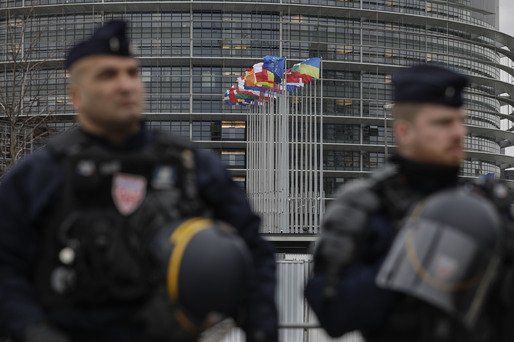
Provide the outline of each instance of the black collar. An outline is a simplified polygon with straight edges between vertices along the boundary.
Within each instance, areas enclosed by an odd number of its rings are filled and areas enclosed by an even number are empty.
[[[88,132],[81,128],[78,129],[86,136],[97,143],[110,149],[115,150],[121,151],[126,150],[134,150],[142,147],[146,145],[152,138],[148,131],[145,128],[143,122],[141,125],[141,129],[129,136],[127,138],[122,144],[116,144],[106,138],[102,136],[93,134]]]
[[[434,192],[443,188],[455,186],[457,184],[460,167],[437,164],[420,163],[403,157],[399,155],[394,155],[390,158],[390,162],[394,163],[398,168],[398,173],[400,177],[404,178],[405,182],[417,190],[426,193]]]

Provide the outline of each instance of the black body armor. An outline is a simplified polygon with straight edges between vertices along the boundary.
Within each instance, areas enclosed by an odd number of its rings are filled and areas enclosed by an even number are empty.
[[[336,195],[335,201],[328,207],[323,219],[321,236],[314,254],[314,272],[325,273],[327,279],[324,290],[324,295],[328,300],[335,295],[338,275],[342,274],[357,258],[372,262],[363,252],[363,248],[367,235],[368,221],[371,215],[382,213],[395,227],[404,216],[412,205],[421,199],[421,195],[403,184],[394,165],[389,165],[365,179],[354,180],[340,190]]]
[[[61,159],[64,170],[64,180],[62,197],[50,219],[43,223],[40,237],[42,246],[35,275],[38,293],[44,305],[50,307],[69,305],[107,305],[120,301],[136,301],[144,298],[148,291],[162,275],[148,250],[149,242],[159,228],[166,224],[195,215],[207,216],[196,189],[194,153],[189,145],[171,136],[156,132],[155,141],[135,150],[119,151],[107,148],[79,130],[64,134],[49,144],[50,150]]]
[[[362,332],[369,341],[386,341],[405,342],[415,340],[421,342],[491,342],[510,341],[512,337],[511,321],[514,314],[513,287],[513,276],[512,247],[514,222],[510,210],[512,199],[511,194],[506,185],[493,179],[480,179],[454,189],[434,194],[425,201],[436,205],[431,219],[447,222],[454,221],[451,227],[444,227],[437,238],[449,247],[445,253],[443,246],[438,246],[427,236],[423,236],[415,252],[420,253],[421,249],[430,247],[435,256],[432,260],[426,255],[421,258],[426,265],[430,264],[432,268],[420,278],[429,279],[430,287],[420,280],[412,289],[411,293],[402,296],[384,324],[379,329]],[[392,246],[377,278],[377,282],[381,288],[386,283],[394,283],[394,276],[385,273],[388,269],[392,272],[402,272],[413,254],[411,249],[408,256],[392,259],[404,234],[419,226],[411,224],[412,218],[405,221],[405,225]],[[447,308],[442,298],[429,293],[442,284],[457,284],[449,281],[455,270],[464,270],[468,261],[468,270],[480,275],[480,286],[475,286],[478,290],[472,297],[473,289],[450,287],[441,292],[449,297]],[[462,241],[454,241],[447,235],[453,233],[452,227],[459,227],[468,233],[462,236],[481,236],[474,240],[485,251],[482,267],[478,255],[473,255],[473,249]],[[400,287],[408,288],[409,281],[405,278],[396,283],[400,286],[384,286],[405,292]],[[447,256],[452,253],[458,255],[458,265],[452,265]],[[432,274],[445,280],[440,283],[430,281]],[[411,215],[423,215],[419,204]],[[427,286],[428,292],[421,291],[422,286]],[[467,309],[451,309],[458,305]],[[469,285],[462,280],[458,284]],[[491,238],[497,235],[502,237]]]

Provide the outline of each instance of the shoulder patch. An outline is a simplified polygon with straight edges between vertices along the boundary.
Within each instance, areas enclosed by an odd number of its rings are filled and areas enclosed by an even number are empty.
[[[66,155],[72,154],[73,152],[78,150],[81,145],[85,143],[87,139],[85,135],[77,128],[75,128],[58,135],[50,139],[47,145],[48,150],[55,155],[62,157]]]

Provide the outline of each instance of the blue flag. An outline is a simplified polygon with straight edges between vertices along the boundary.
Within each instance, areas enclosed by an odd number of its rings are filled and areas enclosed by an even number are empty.
[[[271,55],[269,55],[264,57],[263,69],[269,70],[270,71],[281,80],[283,76],[283,74],[285,70],[285,58]],[[277,83],[281,82],[279,81],[280,82],[275,82]]]

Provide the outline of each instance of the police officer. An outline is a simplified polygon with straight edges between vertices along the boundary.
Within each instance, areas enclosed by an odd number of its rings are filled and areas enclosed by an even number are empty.
[[[67,55],[66,66],[71,76],[70,96],[78,113],[79,128],[63,134],[49,143],[47,147],[25,158],[4,177],[0,186],[0,331],[18,341],[34,342],[95,341],[149,341],[147,330],[154,322],[141,321],[143,307],[148,312],[148,299],[158,276],[153,271],[147,243],[162,226],[197,216],[221,220],[236,228],[250,253],[253,270],[242,313],[236,320],[246,330],[247,341],[275,341],[277,337],[277,314],[274,300],[275,280],[275,262],[272,248],[258,233],[260,220],[251,210],[243,192],[232,180],[216,156],[204,150],[197,150],[177,138],[145,129],[142,119],[144,92],[138,62],[131,53],[124,20],[114,20],[97,29],[90,38],[74,46]]]
[[[457,188],[459,167],[464,158],[464,140],[466,133],[462,91],[467,84],[467,78],[461,74],[434,64],[420,64],[400,70],[391,77],[394,90],[393,127],[398,149],[388,165],[367,179],[353,181],[339,189],[335,200],[327,209],[322,225],[322,233],[314,255],[314,274],[307,284],[305,296],[328,335],[335,337],[358,329],[367,341],[498,341],[483,332],[498,330],[490,326],[479,334],[458,323],[449,312],[441,309],[451,300],[430,297],[426,286],[421,292],[415,287],[427,279],[416,278],[416,274],[410,274],[415,280],[411,288],[404,284],[405,276],[395,272],[398,266],[407,259],[406,252],[396,252],[387,263],[387,267],[381,270],[392,243],[406,216],[412,216],[412,205],[441,192]],[[449,210],[460,215],[460,221],[479,230],[499,229],[493,213],[487,225],[475,227],[477,221],[460,205],[462,199],[472,196],[451,193],[430,215],[437,216]],[[428,226],[455,225],[456,221],[434,223]],[[478,214],[489,211],[476,204]],[[424,271],[422,261],[414,269]],[[427,239],[420,246],[427,246],[431,240]],[[460,245],[457,241],[451,248],[456,249]],[[461,225],[455,231],[468,229]],[[436,296],[449,295],[443,291]],[[504,198],[506,191],[497,196]],[[413,248],[414,254],[421,252]],[[482,191],[489,194],[495,191]],[[453,207],[447,203],[456,203]],[[484,186],[491,189],[495,186]]]

